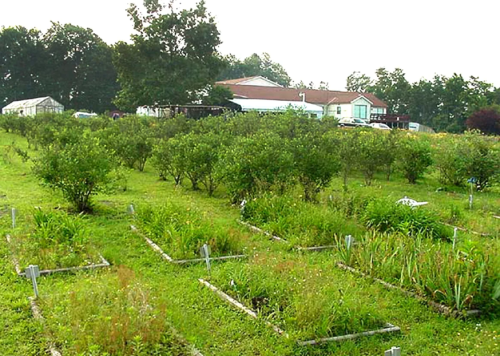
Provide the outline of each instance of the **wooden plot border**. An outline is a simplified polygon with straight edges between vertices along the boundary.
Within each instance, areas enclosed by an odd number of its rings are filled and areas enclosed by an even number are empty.
[[[288,243],[290,242],[280,237],[274,235],[247,222],[240,220],[237,222],[247,227],[252,231],[262,234],[263,234],[277,241],[284,242],[284,243]]]
[[[36,299],[32,297],[29,297],[31,308],[34,318],[42,323],[44,323],[45,320],[42,314],[40,309],[36,303]],[[51,356],[62,356],[62,354],[55,348],[54,344],[50,341],[49,341],[48,345]]]
[[[415,298],[424,302],[442,314],[447,315],[454,317],[461,317],[464,315],[458,311],[439,303],[433,301],[414,292],[404,289],[400,287],[387,282],[381,279],[370,276],[367,274],[352,267],[346,265],[338,261],[336,264],[340,269],[346,270],[354,274],[367,278],[369,278],[382,285],[389,289],[397,290],[408,296]],[[465,317],[476,316],[482,312],[479,310],[467,310]]]
[[[270,238],[280,242],[289,243],[289,241],[285,239],[278,236],[272,234],[267,231],[264,230],[249,223],[244,221],[238,220],[238,224],[239,223],[247,227],[252,231],[269,236]],[[303,247],[299,246],[294,248],[300,251],[318,251],[328,249],[332,249],[338,247],[335,245],[324,245],[326,246],[321,246]]]
[[[453,228],[455,228],[460,231],[484,237],[492,236],[492,234],[486,233],[482,233],[474,231],[473,230],[457,226],[452,225],[444,222],[440,222],[440,224]],[[498,218],[500,218],[499,216]]]
[[[384,328],[375,330],[338,336],[325,338],[321,338],[316,340],[297,341],[298,346],[304,346],[320,344],[331,342],[336,342],[354,339],[365,336],[370,336],[385,333],[396,333],[401,331],[399,327],[386,323]],[[222,291],[204,279],[200,278],[198,281],[220,297],[238,309],[254,319],[258,319],[258,314],[254,311]],[[278,334],[287,338],[290,336],[288,334],[277,326],[265,320],[265,324],[273,329]]]
[[[439,303],[433,301],[416,293],[410,291],[386,282],[381,279],[369,276],[365,273],[355,269],[340,262],[336,264],[340,268],[367,278],[370,278],[390,289],[396,289],[407,295],[423,301],[444,315],[449,315],[455,317],[461,317],[464,315],[458,311]],[[270,233],[243,221],[238,221],[243,225],[247,226],[252,230],[282,241],[289,242],[279,237],[271,235]],[[338,247],[334,245],[328,245],[326,246],[304,247],[297,247],[296,249],[300,251],[319,251]],[[471,310],[467,310],[465,314],[466,317],[478,316],[482,311],[475,309]],[[453,225],[445,224],[451,227],[455,227]]]
[[[71,267],[55,269],[43,270],[40,271],[40,275],[48,275],[56,273],[65,272],[74,272],[82,270],[94,269],[101,268],[110,267],[111,264],[100,254],[98,255],[102,263],[76,267]],[[17,275],[21,277],[25,277],[25,272],[22,272],[18,259],[14,255],[12,258]],[[8,233],[6,237],[8,244],[11,244],[11,237]]]
[[[170,263],[175,264],[184,264],[204,262],[207,260],[205,258],[191,259],[178,260],[173,258],[167,254],[155,243],[145,235],[139,231],[137,227],[133,225],[129,226],[133,232],[142,237],[143,237],[148,244],[153,249],[160,253],[163,259]],[[217,260],[221,260],[238,259],[247,258],[247,255],[231,255],[229,256],[211,257],[208,259],[212,261]]]

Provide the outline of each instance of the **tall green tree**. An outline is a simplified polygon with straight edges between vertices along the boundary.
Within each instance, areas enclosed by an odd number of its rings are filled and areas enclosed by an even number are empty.
[[[368,92],[373,83],[372,79],[368,76],[364,74],[362,74],[358,71],[355,71],[347,77],[346,84],[346,89],[347,91],[356,92]]]
[[[443,82],[439,76],[435,76],[432,81],[423,79],[413,84],[411,88],[408,103],[408,112],[412,121],[420,123],[432,127],[435,118],[439,115],[442,93],[444,89]]]
[[[214,19],[207,11],[204,1],[200,1],[194,9],[176,12],[171,5],[166,8],[160,4],[159,0],[144,0],[146,14],[143,15],[135,4],[131,4],[128,13],[133,22],[135,32],[132,36],[132,43],[118,42],[115,47],[114,61],[118,74],[118,80],[121,85],[121,89],[115,102],[122,109],[134,110],[138,105],[171,104],[185,104],[199,100],[205,95],[222,69],[224,63],[217,51],[220,42],[220,35]]]
[[[97,112],[102,112],[111,108],[111,102],[118,89],[116,81],[116,72],[112,63],[112,49],[90,29],[67,24],[54,23],[44,36],[44,41],[49,59],[45,73],[46,79],[45,85],[46,93],[62,103],[68,109],[85,109]]]
[[[41,33],[37,30],[29,30],[23,27],[16,27],[2,28],[0,31],[0,108],[13,101],[18,100],[33,98],[45,95],[43,87],[44,79],[44,71],[49,63],[45,49]]]
[[[230,55],[225,58],[225,68],[219,75],[217,79],[220,80],[225,80],[255,76],[262,76],[285,87],[289,87],[291,83],[291,79],[290,77],[282,65],[273,61],[268,53],[263,53],[260,57],[258,54],[254,53],[242,61],[238,60],[234,55]]]
[[[379,98],[387,103],[388,107],[388,112],[391,113],[408,114],[408,102],[411,86],[411,84],[406,80],[405,75],[402,69],[397,68],[392,72],[387,71],[385,68],[379,68],[376,72],[377,78],[372,86],[369,87],[368,91],[373,93]]]

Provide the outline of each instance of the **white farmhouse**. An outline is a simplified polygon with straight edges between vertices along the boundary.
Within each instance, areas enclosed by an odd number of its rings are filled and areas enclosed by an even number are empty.
[[[358,118],[369,121],[371,117],[376,117],[387,114],[387,104],[370,93],[363,93],[325,90],[303,89],[285,88],[263,77],[256,77],[242,78],[217,82],[216,84],[228,88],[232,91],[234,98],[242,108],[252,106],[254,100],[258,99],[262,105],[266,101],[271,102],[266,107],[276,106],[276,101],[281,101],[285,103],[295,103],[300,101],[306,104],[310,104],[321,107],[322,114],[316,116],[319,118],[323,116],[331,116],[338,119],[351,118]],[[248,100],[248,106],[244,103]]]

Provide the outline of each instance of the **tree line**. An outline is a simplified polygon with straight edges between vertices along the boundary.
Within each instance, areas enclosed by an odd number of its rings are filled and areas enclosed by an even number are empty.
[[[500,134],[500,88],[496,88],[491,84],[472,76],[468,80],[458,73],[450,77],[439,75],[434,76],[431,80],[423,79],[411,84],[405,77],[404,70],[397,68],[392,72],[380,67],[376,72],[376,78],[372,79],[368,76],[359,72],[355,72],[348,76],[345,90],[372,93],[388,104],[388,113],[410,114],[411,120],[431,127],[438,131],[457,132],[462,132],[468,127],[477,128],[487,132]],[[490,120],[492,128],[483,130],[488,125],[483,123],[480,127],[467,124],[467,119],[472,117],[482,110],[479,121]]]
[[[134,112],[138,106],[201,103],[212,105],[221,104],[233,95],[228,89],[214,85],[214,81],[261,75],[285,87],[313,88],[314,84],[294,83],[282,65],[273,61],[268,53],[254,54],[240,61],[233,55],[224,56],[217,50],[222,41],[215,20],[208,11],[203,0],[192,9],[177,11],[171,4],[164,6],[157,0],[144,0],[144,11],[132,3],[127,10],[133,26],[131,41],[108,45],[90,29],[68,24],[53,23],[45,33],[19,26],[0,29],[0,107],[13,101],[50,95],[68,109],[79,110],[84,109],[100,113],[117,107],[125,112]],[[474,127],[490,133],[500,133],[500,89],[475,77],[467,80],[457,73],[448,78],[438,74],[431,80],[423,79],[415,83],[409,83],[402,69],[391,71],[381,68],[376,71],[376,80],[356,71],[347,78],[347,91],[370,92],[389,104],[389,113],[409,114],[412,120],[429,126],[439,131],[462,132],[467,127]],[[478,126],[467,126],[467,119],[479,111]],[[321,82],[318,89],[328,90],[328,83]]]
[[[221,40],[214,18],[209,14],[203,1],[199,2],[194,9],[177,11],[170,5],[165,7],[157,0],[145,0],[145,14],[134,3],[126,10],[133,24],[133,31],[130,42],[119,42],[110,46],[90,29],[68,24],[55,23],[45,32],[20,26],[0,29],[0,108],[13,101],[46,96],[50,96],[64,105],[66,109],[80,110],[84,109],[100,113],[117,108],[133,113],[138,105],[187,104],[197,102],[208,104],[220,104],[233,95],[228,89],[214,86],[214,81],[249,76],[262,75],[285,86],[290,85],[291,79],[281,65],[272,61],[269,54],[253,54],[241,62],[233,55],[223,56],[218,51]]]
[[[116,71],[112,63],[112,48],[108,45],[91,30],[69,24],[52,23],[51,27],[44,33],[35,29],[27,29],[20,26],[16,27],[4,28],[0,31],[0,106],[4,106],[13,101],[46,96],[50,96],[64,105],[67,109],[79,109],[83,108],[98,112],[102,112],[110,108],[110,104],[118,88],[116,80]]]

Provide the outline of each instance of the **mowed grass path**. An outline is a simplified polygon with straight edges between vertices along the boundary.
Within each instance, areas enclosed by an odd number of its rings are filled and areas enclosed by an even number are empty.
[[[208,276],[204,264],[185,267],[169,265],[139,237],[129,230],[131,219],[126,213],[127,204],[160,204],[168,199],[187,208],[195,206],[216,222],[238,229],[244,229],[237,224],[239,210],[229,205],[222,197],[208,198],[204,192],[193,192],[183,188],[174,188],[173,182],[161,182],[148,165],[144,173],[130,172],[127,190],[113,195],[99,195],[95,197],[96,211],[87,217],[93,240],[104,256],[115,266],[111,270],[52,276],[40,279],[39,286],[41,295],[68,293],[79,280],[100,273],[114,273],[116,266],[125,266],[134,271],[136,279],[166,303],[168,321],[205,355],[380,355],[392,346],[400,346],[406,355],[500,355],[500,321],[484,317],[468,321],[454,320],[437,314],[428,307],[395,291],[389,291],[378,285],[340,270],[334,270],[335,279],[350,280],[354,285],[367,289],[372,298],[380,304],[380,311],[386,321],[401,327],[401,335],[371,337],[317,347],[299,347],[293,342],[277,335],[261,321],[252,319],[235,310],[198,283],[197,278]],[[0,355],[46,355],[46,342],[41,325],[32,318],[27,297],[32,294],[30,283],[15,276],[10,253],[4,239],[5,233],[10,232],[10,219],[7,208],[14,206],[19,210],[19,224],[29,223],[26,217],[36,205],[45,209],[68,208],[61,195],[41,187],[30,172],[29,163],[22,163],[18,158],[5,153],[6,147],[14,140],[21,146],[25,146],[24,140],[18,136],[0,133],[0,209],[3,215],[0,219],[2,239],[0,246]],[[257,235],[249,238],[247,253],[267,253],[283,260],[297,258],[311,267],[331,268],[332,256],[329,252],[299,254],[280,244]],[[247,263],[234,261],[226,263]]]

